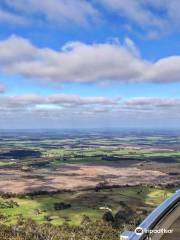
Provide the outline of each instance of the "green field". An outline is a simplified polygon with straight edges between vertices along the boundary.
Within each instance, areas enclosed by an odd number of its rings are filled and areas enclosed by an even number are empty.
[[[51,195],[43,195],[31,197],[30,196],[26,196],[22,198],[12,198],[8,199],[0,198],[0,203],[12,200],[18,203],[19,207],[7,208],[0,208],[0,214],[7,218],[1,222],[8,224],[15,224],[19,216],[21,215],[25,218],[31,218],[39,223],[43,223],[47,222],[47,216],[49,221],[53,224],[57,225],[62,224],[66,222],[73,225],[79,225],[82,220],[84,215],[89,216],[92,221],[98,220],[102,219],[103,213],[106,211],[99,208],[106,207],[111,208],[114,215],[118,210],[122,208],[122,202],[131,208],[136,213],[137,211],[141,212],[144,208],[148,212],[149,212],[166,198],[172,194],[173,190],[159,188],[139,187],[125,187],[123,188],[105,189],[98,192],[92,191],[82,191],[70,193],[66,193]],[[63,202],[71,204],[71,206],[69,209],[59,210],[54,210],[54,204],[59,202]]]

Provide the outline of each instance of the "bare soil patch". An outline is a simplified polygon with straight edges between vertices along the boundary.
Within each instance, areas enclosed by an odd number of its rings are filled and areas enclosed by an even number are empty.
[[[27,173],[20,170],[0,170],[0,191],[2,192],[23,193],[37,191],[42,190],[40,191],[73,190],[91,188],[96,187],[101,181],[101,183],[105,181],[107,185],[111,186],[116,185],[123,186],[128,185],[132,186],[142,184],[163,184],[172,183],[175,178],[159,171],[153,170],[145,170],[139,169],[135,167],[126,167],[126,168],[114,166],[96,165],[87,165],[83,164],[75,166],[72,165],[60,166],[53,171],[51,171],[47,174],[44,174],[42,178],[36,177],[37,173],[33,170]],[[32,175],[32,178],[29,177]]]

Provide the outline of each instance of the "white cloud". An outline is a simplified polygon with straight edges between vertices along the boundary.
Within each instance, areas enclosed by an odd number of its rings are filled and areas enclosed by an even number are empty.
[[[146,31],[148,36],[151,38],[158,38],[159,34],[168,32],[173,30],[177,31],[180,24],[180,17],[179,12],[180,8],[180,4],[179,0],[170,0],[172,1],[166,0],[98,0],[97,2],[104,6],[106,10],[110,12],[114,12],[121,17],[125,18],[125,19],[130,21],[130,24],[134,24],[139,27]],[[120,25],[120,20],[119,23]]]
[[[59,24],[70,23],[70,24],[74,23],[82,25],[86,25],[90,22],[98,19],[99,18],[99,14],[98,12],[88,1],[84,0],[75,0],[77,1],[71,0],[46,0],[42,1],[32,0],[12,0],[14,1],[8,0],[3,1],[5,2],[10,9],[16,11],[16,12],[18,16],[18,13],[33,21],[34,16],[36,20],[36,22],[44,20],[52,24]]]
[[[127,110],[134,109],[132,110],[140,109],[144,109],[146,108],[152,110],[158,108],[163,110],[171,108],[172,109],[180,107],[180,98],[152,98],[142,97],[127,99],[123,99],[119,97],[115,97],[93,96],[85,97],[78,95],[60,94],[54,94],[45,96],[36,94],[31,94],[12,96],[0,96],[0,107],[6,109],[32,109],[48,109],[46,110],[59,108],[59,106],[63,107],[59,109],[73,109],[75,110],[79,109],[83,109],[87,110],[87,108],[93,111],[98,112],[106,112],[107,110],[111,112],[115,112],[121,110]]]
[[[100,96],[98,97],[84,97],[77,95],[67,95],[63,94],[44,96],[40,95],[28,94],[27,95],[13,96],[0,96],[0,120],[1,128],[30,128],[35,127],[44,128],[59,128],[64,127],[68,128],[81,127],[95,127],[120,126],[118,127],[126,126],[131,127],[140,126],[138,127],[147,126],[162,127],[167,125],[171,127],[179,126],[180,116],[179,110],[180,104],[180,99],[168,98],[144,98],[146,97],[128,99],[110,98]]]
[[[27,22],[26,18],[25,18],[21,16],[19,16],[11,12],[9,12],[5,10],[2,10],[0,7],[0,23],[5,23],[19,25],[23,25],[27,24]]]
[[[84,25],[91,25],[92,27],[99,22],[105,22],[108,24],[114,24],[122,27],[127,26],[131,29],[135,29],[134,26],[136,26],[144,32],[148,38],[156,38],[165,33],[173,31],[179,31],[180,23],[180,17],[179,12],[180,8],[180,4],[179,0],[102,0],[91,0],[93,1],[85,0],[45,0],[41,1],[33,0],[2,0],[0,3],[0,22],[5,22],[13,24],[31,24],[35,26],[38,24],[46,23],[50,26],[60,26],[64,27],[64,24],[72,26],[73,24]],[[112,19],[109,23],[109,13],[120,17],[116,19],[115,23]]]
[[[68,43],[62,47],[62,50],[58,52],[48,48],[42,49],[37,49],[26,40],[15,36],[7,40],[0,42],[0,69],[11,74],[19,74],[27,77],[47,79],[60,82],[90,82],[115,80],[127,82],[134,81],[140,78],[144,70],[149,66],[145,62],[135,56],[127,49],[121,45],[113,44],[97,44],[89,45],[79,42]]]
[[[2,84],[0,84],[0,94],[5,92],[6,90],[6,86]]]
[[[63,83],[69,82],[88,83],[107,83],[118,82],[122,83],[143,82],[158,82],[156,83],[176,82],[180,81],[180,56],[172,56],[160,59],[154,63],[146,60],[141,57],[139,51],[130,39],[126,39],[124,44],[121,44],[117,41],[109,43],[87,44],[80,42],[72,42],[65,44],[59,52],[49,48],[40,48],[33,46],[28,40],[15,36],[13,36],[8,39],[0,41],[0,70],[5,73],[21,75],[27,78],[46,80],[50,82]]]
[[[27,110],[30,106],[32,108],[41,107],[49,109],[49,106],[55,108],[58,106],[66,107],[70,107],[77,106],[75,107],[81,106],[79,107],[88,106],[108,106],[115,105],[119,102],[120,98],[109,98],[100,96],[94,97],[82,97],[78,95],[57,94],[53,95],[45,96],[33,94],[25,94],[27,95],[13,96],[1,96],[0,99],[0,105],[1,107],[10,108],[27,108]]]
[[[127,107],[139,108],[150,108],[151,110],[155,108],[162,108],[164,111],[165,109],[169,110],[169,108],[180,108],[180,99],[178,98],[152,98],[138,97],[140,98],[135,98],[128,100],[124,101],[124,106]]]
[[[179,69],[180,63],[180,56],[171,56],[159,60],[153,64],[152,68],[148,71],[145,77],[148,81],[149,80],[153,82],[162,82],[166,83],[171,82],[179,82],[180,80],[180,67]]]
[[[99,2],[103,4],[108,10],[117,12],[120,16],[125,17],[139,25],[149,25],[156,24],[154,25],[160,24],[159,19],[154,16],[151,12],[151,11],[146,8],[146,5],[144,1],[140,0],[101,0],[97,2]]]

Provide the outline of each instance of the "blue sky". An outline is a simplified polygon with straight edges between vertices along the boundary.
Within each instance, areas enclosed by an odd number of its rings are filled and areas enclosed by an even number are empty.
[[[1,128],[52,128],[93,127],[112,127],[179,128],[180,112],[180,18],[179,14],[180,4],[178,0],[149,0],[145,1],[141,0],[46,0],[42,2],[33,0],[1,0],[0,5],[0,107],[1,111],[0,120]]]

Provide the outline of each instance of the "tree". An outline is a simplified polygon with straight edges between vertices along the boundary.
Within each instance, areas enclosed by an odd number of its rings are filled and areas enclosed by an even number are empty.
[[[103,218],[104,221],[112,223],[114,222],[114,217],[112,213],[113,212],[108,211],[104,213]]]

